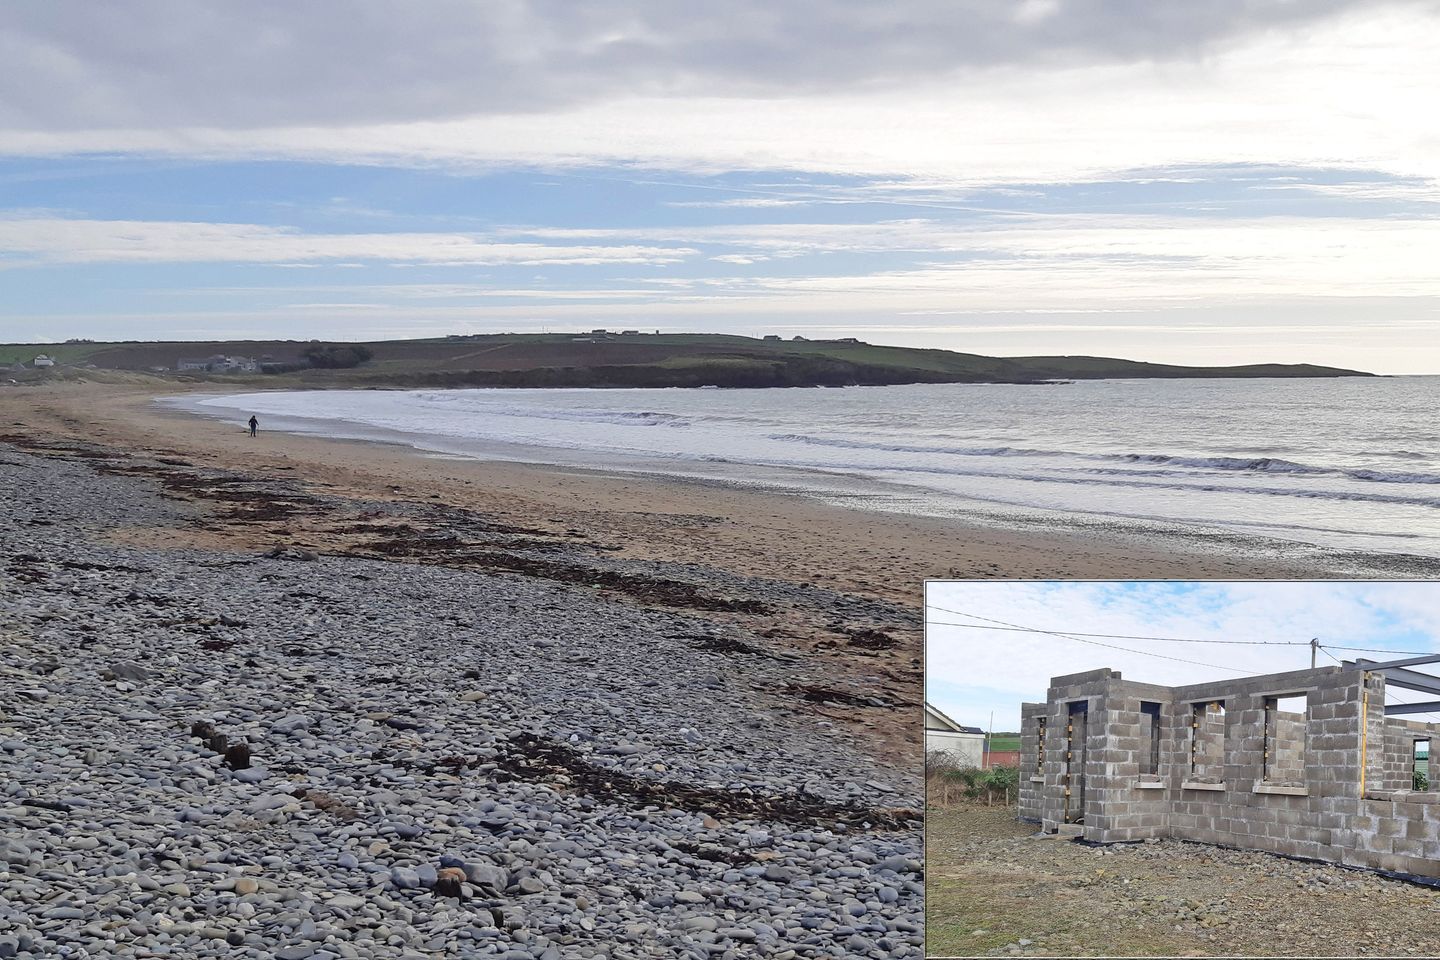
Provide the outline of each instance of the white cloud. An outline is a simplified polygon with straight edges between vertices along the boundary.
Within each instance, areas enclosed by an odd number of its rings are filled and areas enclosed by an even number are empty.
[[[184,51],[177,34],[169,51],[186,62],[170,73],[122,67],[119,38],[143,31],[144,15],[100,31],[87,4],[83,30],[26,23],[49,41],[24,46],[26,31],[12,31],[8,81],[0,78],[0,102],[11,105],[8,120],[0,120],[0,151],[33,155],[105,150],[205,157],[283,157],[475,166],[628,164],[705,171],[770,169],[926,177],[973,183],[1058,182],[1186,163],[1271,163],[1363,167],[1440,181],[1440,127],[1432,96],[1440,84],[1440,15],[1435,4],[1294,4],[1214,0],[1207,4],[1063,3],[1058,14],[1009,31],[985,11],[995,4],[937,5],[907,20],[907,11],[831,4],[766,5],[764,35],[701,49],[699,31],[728,29],[712,19],[646,11],[628,20],[612,11],[577,15],[574,27],[519,4],[506,28],[523,32],[540,15],[540,27],[498,58],[494,83],[438,84],[431,69],[448,57],[484,60],[496,34],[475,54],[459,37],[434,34],[440,15],[417,14],[394,34],[423,42],[402,48],[387,34],[385,50],[425,49],[412,65],[369,46],[385,17],[356,15],[327,20],[307,4],[303,16],[276,9],[276,50],[296,58],[314,46],[321,62],[264,74],[234,38]],[[231,18],[201,4],[203,28],[248,34],[263,18],[251,10]],[[665,55],[637,77],[632,46],[656,30]],[[809,22],[786,33],[784,23],[815,18],[845,21],[829,33]],[[576,71],[566,58],[573,43],[596,55]],[[948,25],[938,42],[924,28],[937,17]],[[1343,16],[1313,19],[1315,13],[1349,8]],[[406,83],[390,74],[414,68]],[[46,103],[50,86],[62,103]]]
[[[186,222],[0,218],[0,263],[162,263],[241,262],[289,265],[321,260],[354,260],[441,264],[593,265],[598,264],[660,264],[677,262],[695,254],[694,249],[621,245],[551,245],[532,243],[497,243],[458,233],[382,233],[310,234],[291,229],[250,224]]]
[[[739,249],[711,260],[752,260],[776,255],[906,253],[925,257],[931,264],[852,274],[757,278],[746,283],[757,293],[788,296],[860,298],[849,303],[900,312],[933,309],[957,310],[1115,308],[1147,303],[1336,296],[1440,296],[1440,277],[1432,267],[1440,251],[1440,219],[1283,217],[1222,219],[1110,214],[1086,216],[1017,216],[965,225],[927,220],[839,224],[780,224],[632,229],[537,229],[522,232],[539,239],[647,243],[719,244]]]
[[[254,0],[246,4],[130,0],[124,6],[55,0],[41,4],[9,4],[0,9],[0,123],[18,130],[92,130],[142,127],[252,129],[267,125],[347,126],[501,113],[519,114],[636,96],[737,96],[760,100],[783,93],[893,88],[938,75],[1047,64],[1130,63],[1196,57],[1226,42],[1280,28],[1299,29],[1365,5],[1356,0],[1212,0],[1204,4],[1156,4],[1143,0],[1033,0],[1016,8],[983,0],[897,0],[889,4],[737,1],[712,10],[651,0],[630,0],[583,6],[551,0],[380,2]]]

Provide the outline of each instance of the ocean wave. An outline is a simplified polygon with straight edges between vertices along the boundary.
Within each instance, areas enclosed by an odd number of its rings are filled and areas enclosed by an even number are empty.
[[[1368,482],[1419,484],[1440,484],[1440,474],[1402,472],[1362,468],[1318,467],[1275,458],[1185,457],[1162,455],[1128,455],[1124,458],[1129,462],[1169,466],[1178,466],[1213,470],[1289,474],[1312,476],[1338,476]]]
[[[1123,474],[1113,479],[1094,477],[963,470],[901,465],[883,468],[885,472],[980,478],[1009,481],[1170,490],[1191,492],[1228,493],[1291,498],[1378,503],[1440,508],[1440,496],[1416,496],[1357,490],[1226,485],[1202,482],[1152,482],[1136,479],[1125,479]],[[825,464],[805,464],[793,462],[787,466],[806,466],[825,470],[869,472],[876,468],[859,465]],[[1188,474],[1175,474],[1172,479],[1181,480],[1193,476]]]
[[[1440,484],[1440,474],[1407,472],[1372,469],[1317,466],[1276,457],[1193,456],[1155,453],[1100,453],[1006,446],[943,446],[855,440],[792,433],[767,435],[770,440],[831,448],[888,452],[983,457],[1062,457],[1080,460],[1182,468],[1198,471],[1219,471],[1306,476],[1339,476],[1365,482],[1392,483]],[[1130,471],[1137,475],[1184,475],[1181,471],[1158,472]],[[1109,471],[1120,476],[1127,471]]]
[[[585,409],[580,408],[560,409],[550,407],[501,405],[488,398],[477,400],[473,398],[424,394],[416,397],[427,404],[465,407],[488,416],[551,420],[581,423],[604,423],[633,426],[659,426],[683,428],[692,426],[693,418],[685,415],[649,410]]]
[[[900,444],[819,437],[805,434],[770,434],[765,438],[779,442],[848,449],[873,450],[883,452],[929,453],[970,456],[1077,456],[1063,451],[1024,448],[1004,446],[986,447],[960,447]]]
[[[1221,456],[1211,457],[1196,457],[1161,454],[1124,454],[1112,458],[1137,463],[1158,464],[1208,469],[1267,472],[1274,473],[1309,474],[1322,474],[1334,472],[1331,468],[1317,467],[1273,457],[1251,458],[1241,458]]]

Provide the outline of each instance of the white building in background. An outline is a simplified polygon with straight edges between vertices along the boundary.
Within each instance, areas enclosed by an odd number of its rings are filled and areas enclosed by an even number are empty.
[[[55,363],[54,359],[42,354],[35,357],[32,364],[36,368],[46,368],[53,367]]]
[[[254,372],[259,368],[255,359],[243,357],[234,357],[223,355],[215,355],[205,359],[180,359],[176,365],[176,370],[182,372],[187,371],[224,372]]]
[[[947,753],[958,766],[981,768],[984,764],[985,734],[978,728],[961,726],[935,707],[926,701],[925,706],[925,751],[927,756],[936,751]]]

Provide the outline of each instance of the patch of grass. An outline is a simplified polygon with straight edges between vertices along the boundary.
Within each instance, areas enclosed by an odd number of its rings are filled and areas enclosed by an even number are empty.
[[[63,344],[0,344],[0,363],[8,366],[20,361],[29,366],[37,355],[45,354],[60,363],[83,363],[93,354],[109,345],[105,344],[89,343]]]

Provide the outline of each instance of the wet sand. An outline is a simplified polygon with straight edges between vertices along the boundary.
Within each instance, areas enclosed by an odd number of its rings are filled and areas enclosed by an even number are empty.
[[[564,527],[610,543],[618,557],[715,566],[743,574],[805,583],[918,606],[926,578],[1230,578],[1304,578],[1342,574],[1307,557],[1290,560],[1220,541],[1161,539],[1124,527],[1025,524],[1009,530],[987,519],[917,517],[832,505],[801,495],[688,480],[612,474],[556,466],[433,458],[406,447],[267,432],[252,440],[241,425],[181,413],[156,405],[153,398],[184,392],[185,386],[139,386],[81,383],[7,389],[2,395],[4,432],[83,440],[267,476],[295,478],[314,487],[362,499],[425,499],[486,512],[519,526]]]

